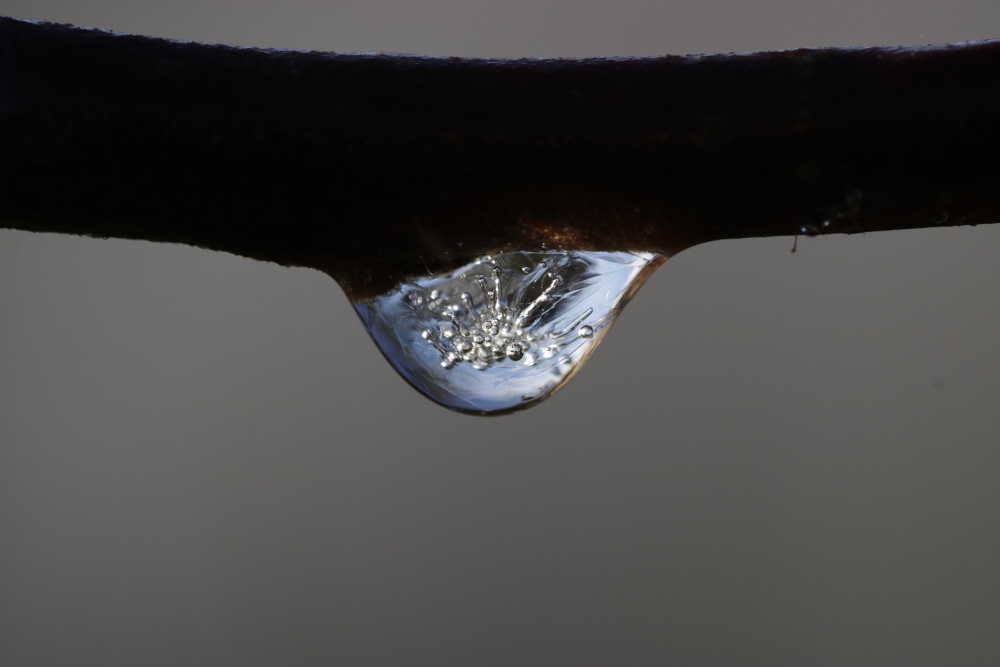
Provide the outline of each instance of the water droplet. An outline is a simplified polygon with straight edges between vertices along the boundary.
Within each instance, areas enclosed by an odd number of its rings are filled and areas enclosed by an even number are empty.
[[[353,305],[383,354],[401,375],[426,396],[450,409],[477,414],[500,414],[523,409],[550,396],[575,374],[600,342],[619,311],[664,257],[651,253],[550,251],[525,253],[512,252],[484,257],[451,273],[433,277],[416,276],[385,295]]]

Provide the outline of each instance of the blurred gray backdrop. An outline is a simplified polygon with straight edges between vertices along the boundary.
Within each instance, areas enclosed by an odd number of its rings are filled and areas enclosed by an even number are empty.
[[[845,665],[1000,664],[1000,227],[983,227],[802,239],[794,256],[791,238],[715,243],[683,252],[654,274],[585,370],[554,399],[523,414],[489,420],[453,414],[426,401],[395,375],[366,336],[340,290],[327,276],[185,247],[0,231],[0,665]],[[678,0],[342,1],[286,0],[0,0],[1,14],[190,40],[305,49],[497,56],[582,56],[766,50],[806,46],[939,43],[1000,36],[1000,4],[993,0]]]

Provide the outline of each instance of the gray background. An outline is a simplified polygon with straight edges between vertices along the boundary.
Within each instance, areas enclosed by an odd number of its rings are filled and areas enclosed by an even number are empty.
[[[523,414],[490,420],[453,414],[426,401],[396,376],[367,338],[337,286],[325,276],[177,246],[0,231],[0,665],[536,665],[673,664],[696,665],[986,665],[1000,662],[1000,318],[1000,228],[990,226],[800,240],[795,256],[790,238],[715,243],[683,252],[654,275],[585,370],[553,400]],[[0,0],[0,13],[201,41],[345,51],[394,51],[457,55],[609,55],[764,50],[803,46],[932,43],[1000,36],[1000,4],[993,0],[755,2],[719,1],[314,2]]]

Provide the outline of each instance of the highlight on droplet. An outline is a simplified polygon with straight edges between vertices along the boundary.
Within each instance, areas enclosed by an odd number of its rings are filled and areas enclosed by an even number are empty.
[[[433,277],[419,276],[403,281],[387,294],[352,304],[370,334],[388,361],[413,386],[430,399],[452,410],[481,415],[505,414],[525,409],[549,397],[577,372],[603,338],[626,303],[665,257],[649,252],[540,251],[489,254],[452,272]]]

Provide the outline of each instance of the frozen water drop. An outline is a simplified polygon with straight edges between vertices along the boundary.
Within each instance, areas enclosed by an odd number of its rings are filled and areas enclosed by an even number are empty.
[[[432,277],[414,276],[402,282],[394,291],[353,305],[383,354],[403,377],[426,396],[448,408],[474,414],[501,414],[524,409],[550,396],[581,367],[609,329],[616,316],[646,278],[664,258],[653,253],[550,251],[542,252],[512,252],[483,257],[453,272]]]

